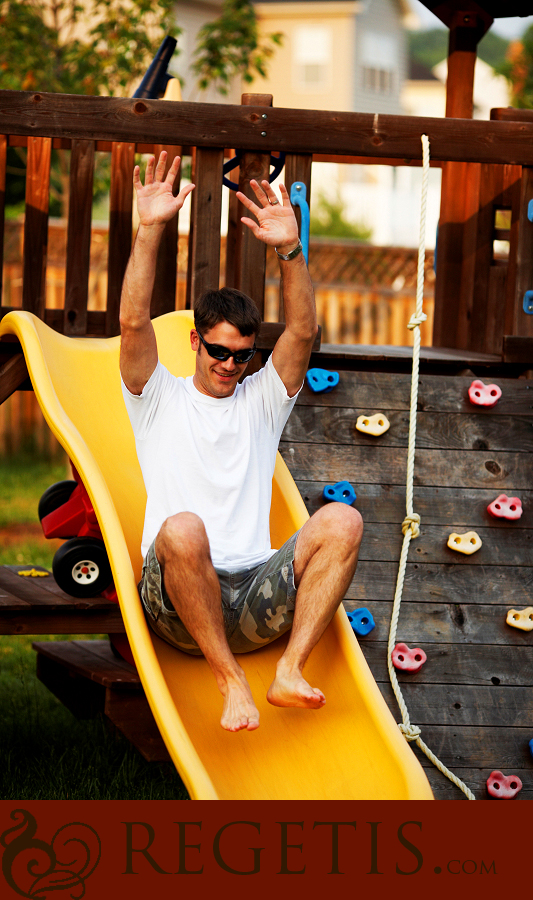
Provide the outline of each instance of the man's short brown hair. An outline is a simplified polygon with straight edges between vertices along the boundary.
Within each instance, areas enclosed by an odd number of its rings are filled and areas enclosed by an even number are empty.
[[[194,319],[195,327],[202,335],[220,322],[225,321],[237,328],[242,336],[256,335],[261,325],[261,316],[254,302],[245,294],[238,290],[225,287],[217,290],[213,289],[205,291],[196,302],[194,308]]]

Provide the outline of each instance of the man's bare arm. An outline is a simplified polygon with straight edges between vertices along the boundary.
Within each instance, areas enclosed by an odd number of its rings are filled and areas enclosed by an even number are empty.
[[[140,224],[124,278],[121,297],[120,314],[121,340],[120,365],[123,382],[133,394],[140,394],[156,367],[158,358],[155,334],[150,317],[150,305],[155,278],[157,255],[165,224],[177,214],[194,185],[186,185],[175,198],[172,191],[180,162],[179,157],[175,157],[167,175],[163,178],[167,153],[163,150],[155,167],[155,157],[150,157],[147,166],[144,187],[140,179],[139,166],[135,167],[133,181],[136,192]]]
[[[308,365],[312,347],[318,330],[314,294],[307,266],[303,254],[299,253],[295,258],[285,261],[280,259],[280,267],[286,328],[274,347],[273,360],[275,367],[284,384],[289,396],[293,396],[301,387]],[[251,186],[261,206],[255,204],[239,191],[238,198],[256,218],[257,222],[245,216],[241,219],[252,231],[256,237],[285,255],[298,246],[299,239],[296,220],[285,185],[280,185],[282,204],[266,180],[260,184],[251,180]]]

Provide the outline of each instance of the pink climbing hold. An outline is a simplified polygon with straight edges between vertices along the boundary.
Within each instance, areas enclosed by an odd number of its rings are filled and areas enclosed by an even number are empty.
[[[501,389],[495,384],[485,385],[481,380],[474,380],[471,384],[468,390],[469,399],[473,404],[486,407],[491,407],[495,405],[502,395]]]
[[[419,648],[410,649],[405,643],[397,643],[391,655],[393,664],[397,669],[412,673],[418,672],[427,660],[427,656],[423,650]]]
[[[502,772],[498,771],[493,771],[487,780],[487,789],[490,796],[497,799],[505,800],[514,798],[522,788],[522,782],[519,777],[514,775],[504,776]]]
[[[505,494],[501,494],[487,507],[487,511],[493,516],[499,518],[504,518],[510,520],[516,520],[520,518],[523,512],[521,500],[516,497],[509,497]]]

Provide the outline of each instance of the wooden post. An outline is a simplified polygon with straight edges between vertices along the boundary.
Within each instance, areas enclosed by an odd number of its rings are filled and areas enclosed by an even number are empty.
[[[523,309],[523,300],[525,292],[533,289],[533,224],[528,217],[528,205],[533,199],[533,167],[523,167],[520,204],[520,214],[516,260],[516,281],[515,294],[516,300],[513,306],[513,313],[512,329],[506,333],[516,336],[533,338],[533,315],[526,314]]]
[[[266,246],[255,238],[246,225],[240,222],[241,216],[248,215],[248,211],[240,203],[235,230],[235,263],[233,275],[233,283],[227,286],[238,288],[252,298],[264,319],[264,286],[266,263]],[[268,148],[268,137],[266,137],[265,152],[244,152],[239,169],[239,190],[256,202],[256,198],[250,187],[250,180],[254,179],[259,182],[263,179],[268,179],[270,164],[270,152]],[[272,95],[262,94],[242,94],[242,104],[248,106],[262,106],[267,108],[272,106]],[[265,112],[265,125],[263,130],[268,134],[268,113]]]
[[[172,311],[176,308],[176,294],[178,243],[178,214],[166,224],[159,249],[156,267],[156,273],[151,303],[151,314],[152,318],[159,316]],[[175,156],[181,156],[181,147],[158,144],[154,146],[154,152],[156,163],[162,151],[167,151],[167,160],[165,170],[165,178]],[[177,174],[173,187],[174,197],[179,193],[181,170]]]
[[[4,222],[5,202],[6,180],[7,143],[7,135],[0,135],[0,274],[3,270],[4,246]],[[0,277],[0,307],[2,299],[2,286],[3,278]]]
[[[70,167],[70,185],[67,242],[65,298],[63,332],[67,335],[83,335],[87,333],[87,314],[92,212],[95,147],[94,141],[72,140]]]
[[[311,181],[312,154],[296,154],[288,153],[285,162],[285,169],[284,182],[290,197],[291,187],[294,182],[301,182],[306,185],[307,197],[307,201],[310,205]],[[282,291],[280,285],[280,292],[278,322],[285,322]],[[300,208],[296,206],[295,211],[299,232],[301,235],[301,213]]]
[[[131,143],[117,143],[112,144],[112,157],[110,203],[108,279],[106,321],[106,337],[119,334],[119,320],[120,298],[123,279],[131,251],[132,241],[133,177],[135,145]]]
[[[220,271],[220,234],[223,160],[224,149],[202,148],[194,148],[192,180],[195,186],[191,199],[191,218],[190,222],[187,282],[187,308],[194,308],[195,299],[206,290],[219,287]]]
[[[28,137],[26,189],[26,200],[24,230],[23,291],[22,308],[29,311],[44,320],[46,299],[45,295],[46,285],[46,269],[48,234],[49,186],[52,139],[45,137]]]
[[[475,219],[478,202],[476,186],[479,182],[479,167],[477,163],[447,162],[442,166],[442,189],[437,254],[437,276],[435,288],[435,311],[433,341],[434,346],[468,347],[470,331],[469,325],[473,296],[476,225]],[[478,43],[488,26],[474,11],[455,12],[450,25],[446,107],[446,118],[472,118],[474,74]]]

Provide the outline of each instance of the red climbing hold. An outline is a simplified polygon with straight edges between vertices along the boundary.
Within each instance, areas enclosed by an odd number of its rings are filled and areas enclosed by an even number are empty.
[[[511,520],[515,520],[520,518],[523,512],[521,500],[516,497],[509,497],[505,494],[501,494],[490,504],[488,505],[487,510],[492,516]]]
[[[522,788],[522,783],[519,777],[514,775],[504,776],[502,772],[498,771],[493,771],[487,780],[487,789],[490,796],[497,799],[513,799]]]
[[[474,380],[471,384],[468,390],[469,399],[473,404],[486,407],[491,407],[495,405],[502,395],[501,389],[495,384],[485,385],[481,380]]]
[[[397,643],[391,655],[393,665],[400,670],[415,673],[419,671],[426,661],[427,657],[424,651],[419,648],[410,649],[405,643]]]

